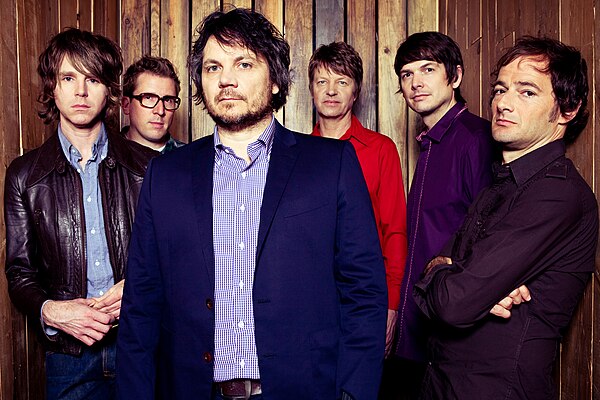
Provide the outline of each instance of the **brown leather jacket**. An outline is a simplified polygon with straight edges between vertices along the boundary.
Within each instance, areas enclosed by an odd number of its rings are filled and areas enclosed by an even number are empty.
[[[45,300],[67,300],[86,297],[87,290],[86,242],[81,179],[63,153],[56,133],[40,147],[14,160],[7,170],[5,184],[6,258],[6,271],[9,293],[14,304],[21,310],[39,321],[41,306]],[[108,134],[108,155],[101,163],[98,174],[109,254],[115,283],[123,279],[127,258],[127,251],[139,193],[148,161],[158,153],[116,135]],[[45,335],[48,349],[69,354],[79,354],[83,344],[72,337],[62,333],[49,337]]]

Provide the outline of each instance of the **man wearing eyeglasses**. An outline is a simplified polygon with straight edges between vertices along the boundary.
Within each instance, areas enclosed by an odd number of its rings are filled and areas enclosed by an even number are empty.
[[[180,82],[171,62],[165,58],[145,56],[128,67],[123,79],[123,89],[122,108],[125,115],[129,116],[130,125],[123,128],[122,132],[126,138],[162,153],[168,152],[185,144],[170,136],[169,129],[173,121],[174,113],[178,108],[181,101],[178,95],[180,88]]]

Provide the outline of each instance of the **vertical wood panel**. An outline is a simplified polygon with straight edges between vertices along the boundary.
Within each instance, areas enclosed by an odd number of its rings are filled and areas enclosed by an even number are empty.
[[[377,63],[376,65],[377,54],[375,8],[370,0],[354,1],[347,3],[347,41],[351,45],[359,52],[363,61],[363,76],[362,91],[354,106],[354,112],[365,127],[373,130],[377,130]]]
[[[77,27],[82,30],[92,31],[92,23],[93,7],[92,0],[78,0],[76,17],[77,21]]]
[[[438,0],[407,0],[407,35],[418,32],[427,31],[434,31],[438,30],[438,25],[439,21],[438,16]],[[408,136],[408,153],[407,157],[408,173],[408,177],[409,187],[413,177],[418,155],[418,148],[415,137],[422,128],[422,122],[416,113],[409,109],[408,113],[408,128],[407,132]]]
[[[93,6],[92,29],[95,33],[101,34],[113,40],[117,43],[119,43],[120,26],[120,22],[118,10],[118,5],[116,0],[93,0]]]
[[[189,85],[186,84],[188,75],[186,65],[190,47],[191,46],[189,40],[190,36],[188,0],[162,0],[161,19],[161,55],[169,60],[173,63],[182,83],[181,90],[179,95],[182,100],[180,107],[175,113],[174,120],[169,132],[177,139],[185,142],[189,142],[189,116],[190,104]]]
[[[0,20],[4,22],[0,26],[0,63],[3,67],[0,71],[0,86],[5,94],[11,94],[3,98],[3,112],[0,118],[0,132],[3,132],[2,141],[0,148],[0,187],[4,187],[5,175],[5,168],[14,158],[20,154],[19,127],[18,80],[17,65],[16,16],[16,1],[10,1],[0,8]],[[6,279],[0,279],[0,348],[0,399],[9,399],[13,397],[14,385],[13,352],[14,334],[12,328],[12,307],[8,295]],[[6,244],[4,213],[0,213],[0,265],[4,265]],[[0,190],[0,204],[4,204],[4,192]],[[17,313],[16,318],[23,319]]]
[[[151,37],[150,36],[150,5],[149,0],[121,0],[122,17],[121,18],[121,34],[120,43],[123,53],[123,61],[125,68],[144,55],[150,54]]]
[[[315,22],[315,48],[321,45],[330,43],[336,41],[344,41],[345,37],[344,16],[345,13],[343,0],[314,0],[315,8],[315,14],[314,18]]]
[[[285,9],[284,13],[285,17],[285,36],[291,47],[291,66],[293,73],[294,83],[290,90],[288,99],[284,114],[286,127],[293,130],[303,132],[308,132],[312,131],[312,100],[309,93],[308,84],[307,68],[310,57],[312,54],[312,25],[313,21],[312,8],[306,7],[306,2],[302,0],[286,0],[284,4]]]
[[[191,99],[191,106],[190,110],[191,118],[191,139],[193,140],[213,133],[214,123],[210,117],[204,109],[203,105],[196,105]],[[192,42],[195,41],[197,37],[196,29],[198,26],[206,16],[215,11],[219,10],[219,0],[191,0],[192,20]],[[190,94],[195,93],[195,89],[190,81],[191,89]],[[191,50],[192,43],[191,42],[189,52]]]
[[[251,9],[252,7],[252,0],[233,0],[229,1],[225,1],[224,7],[229,4],[236,8],[244,8]],[[225,11],[229,11],[229,8],[225,8]]]
[[[161,0],[150,0],[150,55],[157,57],[161,56]]]
[[[398,93],[399,81],[394,69],[394,61],[397,50],[401,42],[406,39],[406,0],[379,0],[378,5],[378,71],[379,89],[378,102],[379,111],[378,130],[392,138],[396,144],[399,151],[404,182],[404,187],[408,188],[408,177],[407,154],[408,146],[407,141],[414,140],[411,135],[407,135],[407,120],[408,108],[400,92]],[[366,58],[362,62],[369,62]]]
[[[78,0],[59,0],[60,8],[59,20],[60,24],[59,26],[61,30],[67,27],[71,27],[78,28],[77,7]]]
[[[283,0],[255,0],[255,4],[254,6],[256,11],[262,14],[283,34],[284,32],[284,24],[283,20],[284,18],[283,13],[284,9],[283,4]],[[282,123],[284,122],[284,109],[283,106],[280,110],[275,113],[275,117]]]
[[[592,287],[588,286],[584,296],[571,323],[569,335],[564,339],[561,354],[561,399],[579,399],[590,398],[591,379],[593,366],[589,357],[592,352],[593,304]],[[594,53],[593,45],[594,23],[592,10],[594,5],[594,0],[560,0],[563,13],[560,17],[560,39],[565,43],[579,48],[584,58],[593,66]],[[594,147],[593,124],[588,124],[575,143],[569,147],[567,152],[584,178],[593,186],[593,163]],[[591,85],[594,81],[591,74],[594,70],[588,69],[588,78]],[[590,105],[593,98],[589,96]]]

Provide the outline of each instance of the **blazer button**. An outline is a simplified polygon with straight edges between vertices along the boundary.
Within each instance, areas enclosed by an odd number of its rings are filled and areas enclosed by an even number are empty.
[[[212,362],[213,358],[212,354],[210,352],[206,352],[203,354],[203,358],[206,363],[208,363]]]
[[[206,300],[206,305],[207,309],[212,310],[214,306],[213,301],[213,300],[209,298],[207,299]]]

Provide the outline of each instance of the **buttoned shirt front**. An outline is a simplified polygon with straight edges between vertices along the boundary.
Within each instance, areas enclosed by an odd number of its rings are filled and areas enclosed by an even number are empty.
[[[418,139],[420,152],[407,201],[408,255],[402,284],[397,329],[397,345],[396,354],[403,358],[424,362],[426,358],[426,344],[428,332],[427,322],[423,317],[412,296],[414,284],[418,281],[428,261],[439,253],[444,244],[459,227],[469,207],[479,192],[491,182],[493,148],[489,122],[470,113],[464,103],[457,103],[429,130],[419,135]]]
[[[62,149],[71,166],[77,171],[81,179],[82,187],[82,201],[84,210],[87,276],[87,298],[102,296],[114,283],[113,271],[110,261],[104,222],[103,208],[98,178],[99,165],[106,158],[108,151],[108,138],[103,123],[98,137],[92,147],[92,155],[83,167],[79,162],[82,154],[70,143],[59,125],[58,134]]]
[[[231,148],[225,146],[221,143],[217,128],[214,135],[215,159],[213,174],[213,232],[215,259],[215,336],[214,381],[218,382],[233,379],[260,379],[256,347],[252,295],[256,262],[256,250],[260,217],[260,212],[273,140],[274,118],[270,124],[257,140],[249,144],[247,148],[250,163],[237,156]]]
[[[493,184],[483,191],[471,208],[461,228],[446,245],[442,254],[452,257],[452,265],[437,265],[415,288],[415,297],[420,308],[435,324],[429,344],[431,364],[428,368],[423,388],[426,399],[548,399],[555,398],[552,371],[559,343],[594,268],[594,259],[598,235],[598,213],[596,200],[591,190],[570,160],[566,158],[564,142],[559,140],[548,144],[498,168]],[[522,283],[530,290],[532,300],[513,307],[508,320],[490,314],[490,308]]]

